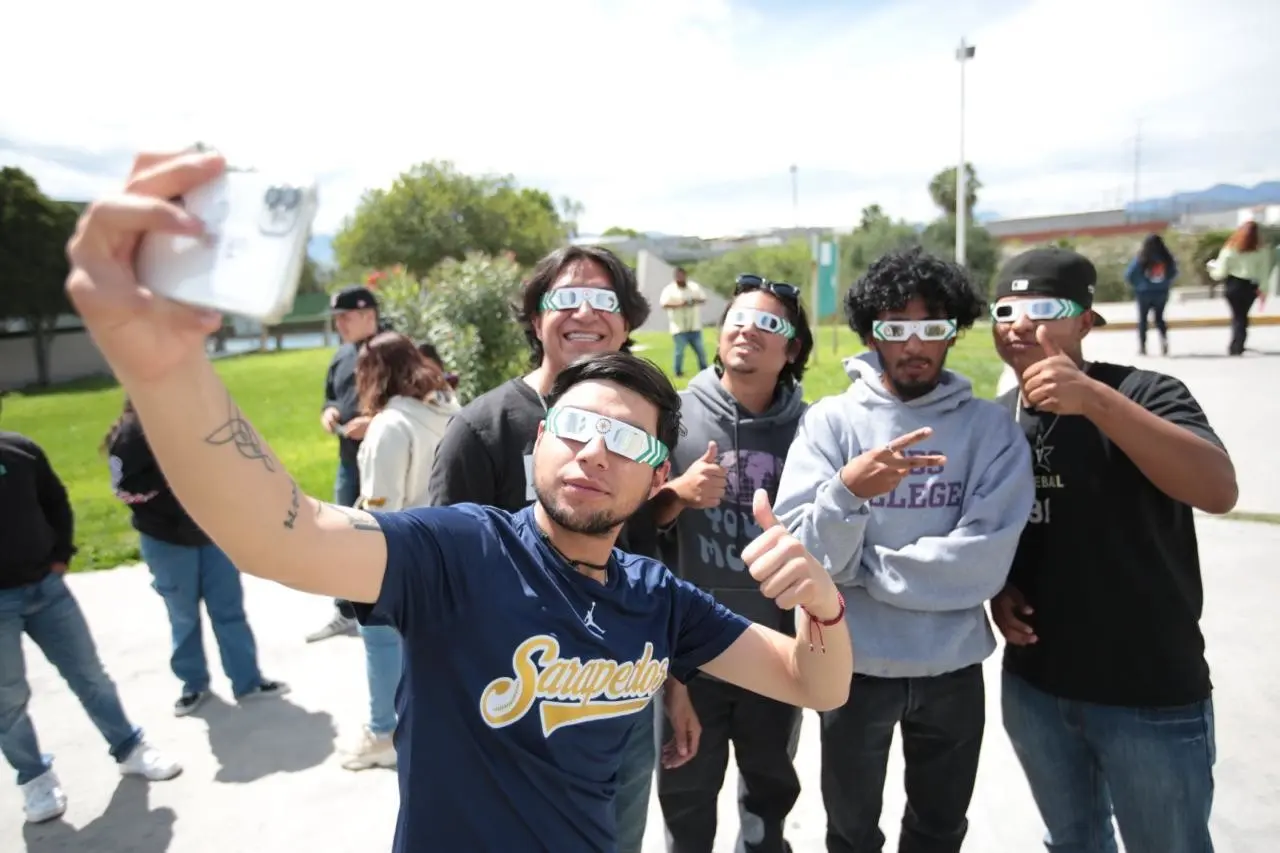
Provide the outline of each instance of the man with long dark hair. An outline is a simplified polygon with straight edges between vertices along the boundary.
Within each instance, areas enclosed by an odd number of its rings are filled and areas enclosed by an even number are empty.
[[[590,354],[630,350],[632,331],[643,324],[651,311],[630,269],[611,251],[597,247],[568,247],[555,250],[539,262],[522,288],[516,316],[529,344],[532,372],[508,381],[472,400],[452,419],[439,446],[430,472],[430,504],[438,507],[470,502],[516,512],[536,500],[532,470],[533,448],[548,407],[547,396],[559,373],[577,358]],[[638,715],[622,755],[618,796],[619,853],[639,853],[646,825],[656,752],[653,715]],[[656,531],[647,505],[624,526],[621,536],[622,547],[634,553],[656,557]]]
[[[68,248],[72,269],[67,288],[71,301],[131,398],[179,500],[242,570],[301,590],[356,601],[362,622],[393,625],[405,639],[405,662],[397,737],[400,803],[394,850],[551,850],[568,853],[616,850],[615,792],[620,751],[635,716],[644,714],[670,671],[686,678],[695,668],[790,704],[829,709],[847,698],[853,650],[844,630],[818,631],[843,624],[843,600],[822,568],[776,520],[763,492],[757,495],[752,513],[764,531],[742,554],[747,569],[781,608],[798,608],[795,638],[750,623],[671,574],[661,563],[615,549],[622,522],[652,497],[665,481],[679,433],[679,398],[667,378],[651,363],[623,353],[598,353],[558,372],[533,451],[534,504],[515,513],[471,504],[372,514],[308,498],[232,399],[204,349],[219,317],[150,295],[138,281],[131,250],[148,230],[200,236],[204,227],[167,200],[216,178],[226,167],[218,154],[139,156],[122,196],[91,204]]]
[[[760,532],[750,509],[755,491],[763,488],[773,500],[789,448],[806,407],[800,382],[814,341],[796,286],[744,273],[737,278],[735,295],[724,311],[714,366],[697,373],[681,396],[681,411],[686,433],[673,455],[673,477],[654,500],[656,520],[666,534],[664,556],[675,573],[759,624],[790,634],[792,618],[764,595],[744,569],[741,553]],[[687,687],[672,679],[667,683],[667,735],[658,787],[671,853],[711,853],[717,827],[717,801],[732,744],[741,776],[739,849],[761,853],[785,853],[784,824],[801,788],[793,763],[801,718],[800,710],[704,674],[692,678]]]

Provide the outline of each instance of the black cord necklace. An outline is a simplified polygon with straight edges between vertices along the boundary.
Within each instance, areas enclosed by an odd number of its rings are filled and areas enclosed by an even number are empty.
[[[562,560],[571,567],[584,567],[591,570],[607,572],[609,564],[608,560],[605,564],[596,564],[580,560],[571,559],[556,547],[546,532],[539,530],[539,534],[546,545]]]

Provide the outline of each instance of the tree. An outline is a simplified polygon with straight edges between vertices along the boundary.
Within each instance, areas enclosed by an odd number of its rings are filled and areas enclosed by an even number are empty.
[[[889,251],[910,247],[920,242],[919,235],[915,227],[903,221],[894,222],[879,206],[873,204],[863,210],[860,216],[860,224],[853,232],[840,238],[840,262],[842,283],[848,285],[862,276],[874,261]]]
[[[966,268],[979,292],[985,295],[989,289],[989,284],[997,270],[1000,255],[998,241],[985,229],[966,220]],[[957,225],[954,216],[943,216],[927,226],[920,236],[920,243],[925,250],[938,257],[950,259],[955,257]]]
[[[606,237],[613,237],[615,236],[633,239],[641,237],[641,233],[635,229],[625,228],[617,226],[611,226],[603,232],[601,236]]]
[[[519,265],[530,266],[554,247],[563,244],[568,226],[550,195],[542,190],[518,187],[511,176],[476,177],[462,174],[449,161],[432,161],[418,165],[399,176],[390,189],[367,191],[353,215],[347,218],[332,244],[340,270],[379,268],[402,262],[413,275],[423,276],[445,259],[463,260],[470,251],[494,256],[510,251]],[[564,198],[558,203],[564,210],[580,213],[582,207]]]
[[[79,210],[74,205],[50,199],[41,192],[33,178],[18,168],[6,167],[0,171],[0,317],[24,320],[32,335],[37,371],[37,384],[49,384],[49,359],[54,327],[59,316],[71,312],[64,288],[69,269],[65,246],[75,230]]]
[[[526,370],[529,350],[521,329],[512,320],[511,305],[518,300],[521,284],[520,268],[509,254],[493,258],[473,252],[460,261],[450,258],[441,262],[426,279],[419,280],[403,267],[379,272],[377,282],[380,313],[393,328],[419,342],[428,341],[437,347],[447,367],[459,375],[458,395],[464,403]]]
[[[800,287],[807,296],[812,273],[812,256],[808,239],[798,239],[776,246],[750,246],[736,249],[698,263],[688,270],[689,277],[727,298],[732,295],[736,276],[742,273],[752,273],[777,281],[789,282]]]
[[[941,210],[944,215],[954,216],[956,211],[956,167],[952,166],[945,169],[936,174],[929,183],[928,191],[933,201]],[[978,192],[982,187],[972,164],[966,162],[966,212],[970,221],[976,204]]]

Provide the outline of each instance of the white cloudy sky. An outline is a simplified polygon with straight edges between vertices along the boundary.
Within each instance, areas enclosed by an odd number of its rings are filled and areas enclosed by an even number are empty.
[[[872,201],[911,220],[931,217],[927,178],[958,157],[959,73],[953,50],[962,34],[978,47],[967,67],[967,152],[986,185],[978,209],[1012,216],[1113,207],[1133,196],[1135,130],[1142,121],[1142,195],[1280,178],[1280,113],[1274,106],[1280,3],[1275,0],[490,0],[366,0],[341,4],[232,0],[209,4],[153,0],[44,0],[0,5],[0,164],[26,168],[52,196],[84,199],[118,182],[134,150],[210,141],[241,161],[293,167],[320,177],[323,203],[316,231],[331,234],[368,187],[385,185],[414,162],[440,157],[472,172],[497,171],[583,202],[588,233],[613,225],[704,236],[794,223],[789,165],[798,164],[802,222],[845,227]]]

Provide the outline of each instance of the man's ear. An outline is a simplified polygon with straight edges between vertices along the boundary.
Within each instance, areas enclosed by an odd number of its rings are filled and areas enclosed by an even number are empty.
[[[651,484],[651,488],[649,498],[652,499],[667,482],[670,472],[671,464],[668,460],[654,470]]]

